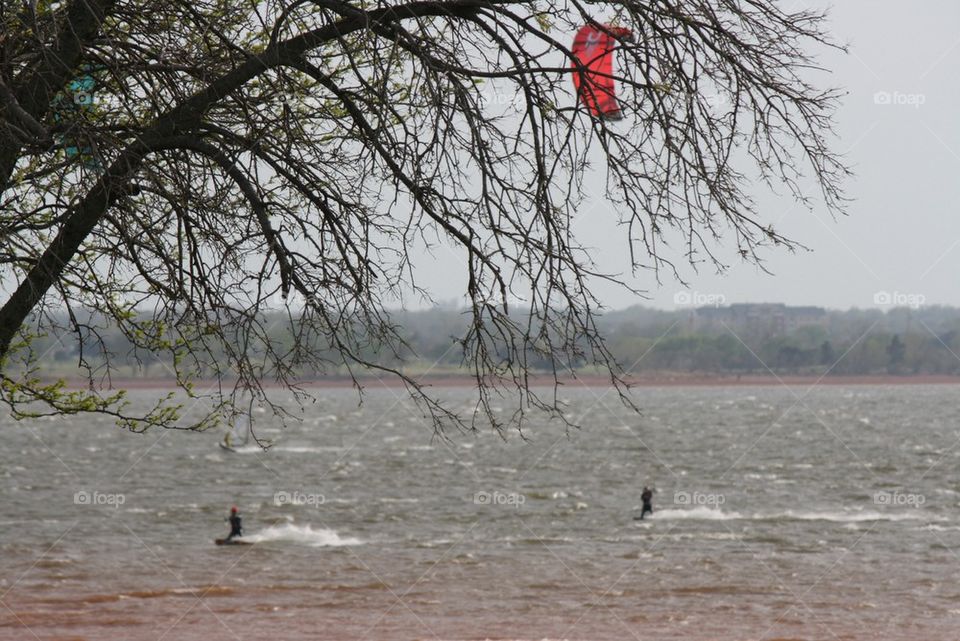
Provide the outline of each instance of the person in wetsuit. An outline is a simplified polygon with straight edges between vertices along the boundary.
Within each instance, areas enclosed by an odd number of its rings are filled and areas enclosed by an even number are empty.
[[[643,504],[640,518],[642,521],[647,513],[653,514],[652,503],[653,490],[645,486],[641,495],[641,499]]]
[[[230,515],[228,519],[231,529],[230,534],[224,539],[228,542],[230,541],[235,537],[242,537],[242,523],[241,518],[238,512],[238,508],[235,506],[231,508]]]

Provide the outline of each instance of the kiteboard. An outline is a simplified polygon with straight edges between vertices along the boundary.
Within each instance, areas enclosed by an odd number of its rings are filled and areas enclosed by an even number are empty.
[[[215,538],[215,544],[219,546],[224,545],[253,545],[253,542],[246,541],[240,540],[228,540],[224,538]]]

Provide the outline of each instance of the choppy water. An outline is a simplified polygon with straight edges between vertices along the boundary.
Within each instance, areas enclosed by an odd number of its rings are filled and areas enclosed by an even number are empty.
[[[154,431],[141,436],[121,432],[107,421],[68,419],[0,424],[0,639],[399,639],[737,639],[953,639],[960,628],[960,478],[960,415],[954,387],[828,387],[815,389],[755,388],[654,388],[637,390],[644,416],[631,415],[601,388],[568,391],[573,416],[584,416],[584,430],[565,435],[560,425],[534,421],[526,438],[454,434],[450,443],[436,440],[415,410],[389,390],[371,391],[360,409],[350,391],[323,391],[302,424],[286,428],[271,451],[222,452],[217,435]],[[241,506],[251,547],[216,548],[211,540],[226,533],[224,518],[231,503]],[[656,486],[654,518],[636,522],[642,485]],[[467,407],[469,391],[448,389],[444,394]],[[257,429],[268,436],[274,429],[262,414]]]

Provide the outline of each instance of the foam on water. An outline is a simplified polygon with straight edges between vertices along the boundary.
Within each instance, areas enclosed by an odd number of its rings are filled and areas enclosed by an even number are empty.
[[[882,512],[865,510],[856,512],[826,511],[796,512],[791,510],[782,512],[765,516],[759,515],[754,518],[774,520],[784,519],[801,520],[817,520],[844,523],[853,523],[873,521],[942,520],[920,511],[906,512]]]
[[[687,509],[675,509],[669,508],[656,511],[653,516],[657,519],[673,520],[680,519],[703,520],[759,520],[763,521],[778,520],[823,521],[842,523],[854,523],[876,521],[905,521],[909,520],[942,521],[944,517],[938,517],[918,511],[885,512],[871,511],[846,512],[840,511],[812,511],[806,512],[788,510],[776,513],[745,515],[734,510],[729,511],[703,506]]]
[[[341,537],[336,531],[325,528],[314,529],[309,525],[298,525],[292,522],[268,527],[244,539],[255,543],[271,541],[287,541],[307,545],[311,547],[337,547],[359,545],[364,541],[351,537]]]
[[[231,454],[253,454],[257,453],[261,454],[265,452],[261,447],[253,443],[244,445],[240,445],[232,448],[226,453]]]
[[[741,514],[735,511],[726,512],[722,510],[711,508],[704,506],[698,506],[690,509],[663,509],[655,512],[653,517],[659,520],[664,519],[670,520],[679,519],[712,520],[732,520],[745,518]]]

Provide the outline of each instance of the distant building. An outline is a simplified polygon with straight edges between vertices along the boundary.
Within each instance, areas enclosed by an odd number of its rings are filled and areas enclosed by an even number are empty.
[[[745,303],[719,307],[701,307],[694,310],[691,323],[695,331],[714,331],[726,328],[733,329],[742,329],[754,335],[781,335],[806,326],[818,326],[825,327],[827,322],[827,313],[824,308],[809,306],[790,307],[781,303]]]

